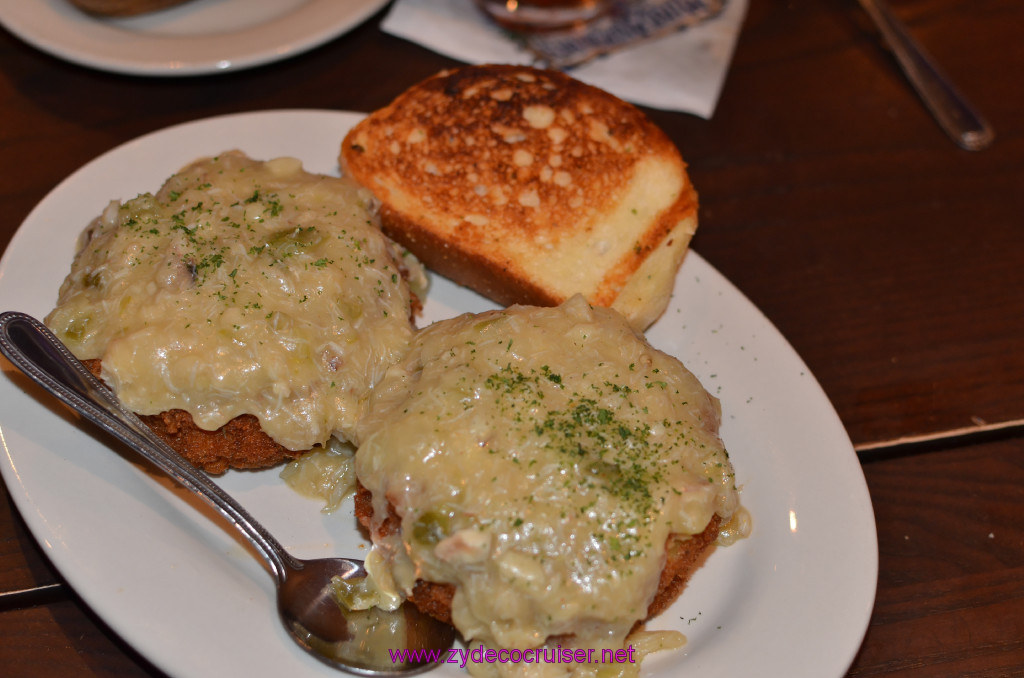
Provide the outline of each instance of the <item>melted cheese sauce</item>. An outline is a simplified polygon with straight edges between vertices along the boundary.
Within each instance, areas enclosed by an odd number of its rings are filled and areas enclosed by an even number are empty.
[[[496,647],[533,649],[552,636],[575,634],[574,646],[620,648],[634,623],[643,618],[656,591],[668,534],[700,534],[716,512],[727,522],[740,506],[731,464],[718,434],[719,404],[678,360],[649,346],[617,312],[591,307],[579,295],[557,308],[518,307],[439,322],[419,332],[405,358],[390,370],[372,393],[369,415],[358,425],[357,477],[373,493],[375,520],[386,516],[389,501],[401,519],[401,531],[374,543],[399,588],[408,593],[417,579],[454,584],[453,621],[464,637]]]
[[[409,288],[402,279],[403,255],[380,233],[370,195],[351,181],[306,173],[297,159],[284,158],[258,163],[235,151],[191,164],[169,179],[157,194],[143,194],[122,204],[114,203],[88,228],[47,323],[80,359],[102,358],[103,376],[129,408],[144,415],[178,408],[189,412],[199,427],[213,431],[244,412],[257,416],[264,431],[287,448],[300,451],[326,442],[331,435],[350,436],[368,390],[404,352],[412,335]]]
[[[331,513],[338,509],[344,500],[355,493],[357,484],[354,467],[354,450],[351,446],[333,437],[323,447],[313,450],[286,464],[279,473],[280,478],[293,490],[300,495],[323,502],[322,513]]]

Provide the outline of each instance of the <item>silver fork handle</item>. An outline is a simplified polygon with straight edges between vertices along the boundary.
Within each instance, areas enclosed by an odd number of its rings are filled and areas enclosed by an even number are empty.
[[[990,125],[970,104],[936,65],[932,59],[910,35],[883,0],[860,0],[861,4],[876,24],[895,55],[902,69],[939,124],[958,145],[967,150],[980,150],[990,145],[994,138],[994,131]]]

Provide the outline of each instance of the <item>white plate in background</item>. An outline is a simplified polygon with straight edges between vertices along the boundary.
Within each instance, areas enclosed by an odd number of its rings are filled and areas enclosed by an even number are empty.
[[[132,17],[114,18],[90,16],[64,0],[0,0],[0,24],[28,43],[52,55],[84,66],[131,75],[180,76],[235,71],[284,59],[317,47],[357,26],[386,4],[388,0],[193,0],[171,8]]]
[[[878,563],[874,517],[865,481],[853,448],[831,404],[803,362],[767,319],[695,251],[689,253],[679,274],[670,309],[647,333],[653,345],[681,358],[723,402],[723,431],[754,526],[751,538],[714,552],[673,606],[648,626],[681,630],[690,640],[682,650],[655,654],[644,662],[643,676],[666,678],[683,672],[704,677],[840,678],[846,671],[860,645],[873,605]],[[210,521],[202,504],[123,459],[4,362],[0,385],[0,470],[10,494],[40,546],[82,599],[129,644],[168,675],[183,678],[337,676],[290,641],[276,618],[272,577],[227,528]],[[237,147],[260,160],[287,154],[301,158],[310,171],[337,173],[337,152],[343,135],[362,114],[325,111],[272,111],[212,118],[169,128],[127,143],[90,162],[55,188],[24,221],[0,263],[0,310],[21,310],[42,318],[53,306],[60,282],[68,272],[77,235],[110,199],[127,199],[158,188],[169,175],[195,158]],[[318,503],[298,497],[271,471],[228,473],[217,481],[299,557],[365,554],[366,546],[356,530],[350,500],[332,515],[320,514]],[[491,308],[494,304],[435,275],[424,311],[428,321]],[[455,666],[444,666],[431,676],[466,676]]]

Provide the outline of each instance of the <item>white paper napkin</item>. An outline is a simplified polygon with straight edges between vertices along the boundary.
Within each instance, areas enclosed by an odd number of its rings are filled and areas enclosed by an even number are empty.
[[[747,0],[727,0],[719,15],[700,24],[657,39],[631,46],[568,70],[573,77],[637,104],[660,109],[688,112],[708,119],[712,116],[719,97],[746,12]],[[502,30],[487,20],[474,6],[472,0],[396,0],[382,24],[383,30],[455,59],[473,64],[492,63],[531,64],[536,58],[508,37]]]

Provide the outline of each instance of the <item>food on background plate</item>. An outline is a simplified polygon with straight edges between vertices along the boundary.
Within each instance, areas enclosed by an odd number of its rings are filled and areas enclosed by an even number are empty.
[[[122,401],[191,462],[211,472],[271,466],[327,442],[334,435],[346,440],[351,435],[369,389],[404,353],[413,333],[412,314],[419,303],[407,280],[426,282],[418,263],[380,232],[372,195],[350,180],[307,173],[296,158],[282,158],[261,162],[233,151],[194,162],[169,178],[157,194],[146,193],[123,203],[113,202],[84,232],[70,272],[61,287],[56,307],[46,318],[46,325],[115,391]]]
[[[719,436],[720,404],[677,359],[651,347],[618,311],[591,306],[579,294],[557,307],[520,306],[440,321],[418,332],[405,358],[390,368],[371,393],[369,410],[357,427],[356,472],[360,485],[355,512],[374,540],[367,567],[383,591],[400,593],[429,614],[451,621],[467,641],[495,648],[590,648],[618,650],[640,623],[669,606],[720,535],[743,536],[749,528],[727,452]]]
[[[185,3],[190,0],[69,0],[70,4],[88,13],[100,16],[132,16],[164,9]]]
[[[500,303],[558,305],[578,292],[594,304],[618,309],[640,330],[652,324],[667,307],[678,269],[697,226],[697,197],[678,149],[664,133],[635,106],[561,73],[509,65],[484,65],[442,72],[412,87],[356,125],[343,140],[339,161],[344,170],[374,193],[382,203],[382,228],[433,270]]]

